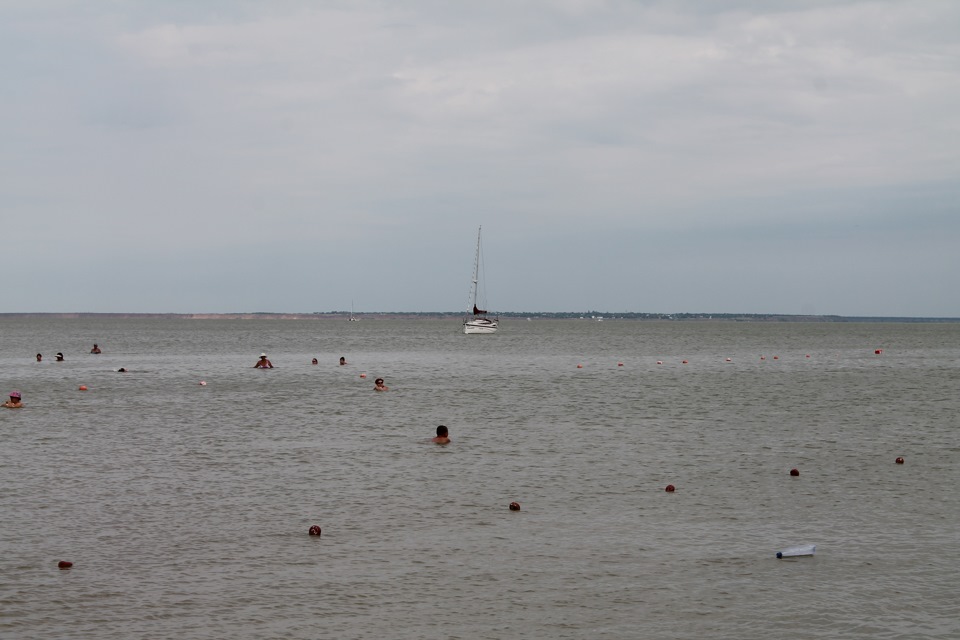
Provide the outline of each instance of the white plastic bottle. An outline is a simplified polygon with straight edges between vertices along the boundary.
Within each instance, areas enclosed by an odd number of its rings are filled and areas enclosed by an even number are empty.
[[[789,547],[777,552],[776,556],[778,559],[787,557],[808,556],[813,556],[816,549],[816,545],[799,545],[797,546]]]

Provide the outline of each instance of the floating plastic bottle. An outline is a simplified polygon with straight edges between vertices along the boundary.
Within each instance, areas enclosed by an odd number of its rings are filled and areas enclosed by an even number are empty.
[[[814,555],[816,549],[816,545],[799,545],[797,546],[789,547],[777,552],[776,555],[777,559],[789,557],[810,556]]]

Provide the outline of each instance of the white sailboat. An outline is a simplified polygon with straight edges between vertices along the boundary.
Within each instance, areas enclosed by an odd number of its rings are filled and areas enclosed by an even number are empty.
[[[499,321],[497,317],[488,317],[486,310],[478,308],[477,304],[479,289],[479,281],[481,254],[481,236],[482,226],[478,230],[478,237],[470,295],[470,307],[468,311],[471,315],[464,318],[463,329],[464,334],[488,334],[495,333],[498,329]]]
[[[359,317],[355,316],[354,312],[353,301],[351,301],[351,311],[350,316],[348,321],[354,322],[358,322],[360,319]]]

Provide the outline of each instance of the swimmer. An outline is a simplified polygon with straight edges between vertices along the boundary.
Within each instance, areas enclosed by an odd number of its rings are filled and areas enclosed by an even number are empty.
[[[318,365],[318,360],[317,358],[313,358],[312,361],[312,365]]]
[[[127,369],[123,367],[122,367],[117,370],[119,372],[127,372]]]
[[[273,368],[272,363],[267,359],[267,355],[261,352],[259,361],[254,365],[254,368],[259,368],[264,369]]]
[[[92,354],[99,354],[101,353],[101,349],[99,348],[98,344],[95,343],[92,348],[90,352]]]
[[[57,362],[61,362],[64,361],[64,355],[61,353],[63,352],[57,352],[56,356],[56,360]]]
[[[10,408],[22,408],[21,393],[15,390],[10,392],[9,396],[9,400],[2,405],[3,407]]]
[[[38,362],[42,362],[42,354],[38,353],[36,355],[36,361]]]
[[[375,384],[374,391],[387,391],[390,389],[384,383],[384,378],[378,378],[375,380]]]
[[[339,359],[339,365],[341,365],[342,366],[347,364],[345,357],[341,356]]]
[[[438,444],[447,444],[451,441],[448,435],[448,428],[443,425],[439,425],[436,430],[436,437],[432,438],[431,442]]]

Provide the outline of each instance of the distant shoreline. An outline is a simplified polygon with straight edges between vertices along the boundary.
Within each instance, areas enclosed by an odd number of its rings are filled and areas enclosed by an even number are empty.
[[[586,313],[570,312],[502,312],[498,314],[500,318],[542,320],[629,321],[731,322],[781,322],[826,323],[960,323],[960,318],[940,317],[890,317],[817,315],[702,313],[603,313],[591,311]],[[110,318],[152,319],[217,320],[349,320],[351,312],[341,311],[304,313],[254,312],[232,313],[110,313],[78,312],[71,313],[55,312],[0,312],[0,318],[53,318],[57,319]],[[357,318],[364,320],[432,319],[443,320],[463,318],[464,312],[370,312],[352,314]]]

